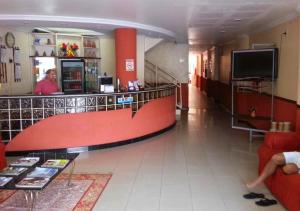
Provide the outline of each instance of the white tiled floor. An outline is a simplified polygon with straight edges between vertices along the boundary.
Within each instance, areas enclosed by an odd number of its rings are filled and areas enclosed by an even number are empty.
[[[262,208],[255,205],[255,200],[246,200],[241,197],[247,192],[244,185],[245,181],[256,177],[258,163],[256,152],[261,140],[256,140],[251,144],[248,140],[248,135],[245,131],[233,130],[230,126],[230,116],[200,93],[196,88],[190,86],[190,110],[182,116],[173,129],[163,134],[138,143],[113,148],[82,153],[78,158],[76,172],[82,172],[113,173],[112,178],[93,210],[100,211],[197,211],[241,211],[272,210],[276,211],[285,210],[280,204],[267,208]],[[272,198],[266,189],[262,187],[259,191],[265,193],[267,197]]]

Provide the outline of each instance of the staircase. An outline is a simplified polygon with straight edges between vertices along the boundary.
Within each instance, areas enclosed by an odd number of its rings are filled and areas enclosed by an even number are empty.
[[[163,85],[167,85],[172,84],[176,85],[176,95],[175,93],[176,99],[176,106],[179,110],[183,108],[182,103],[182,92],[181,83],[176,77],[147,60],[145,60],[145,87],[156,87],[156,88]]]
[[[164,40],[161,38],[157,38],[145,37],[145,53],[147,52],[156,46]]]

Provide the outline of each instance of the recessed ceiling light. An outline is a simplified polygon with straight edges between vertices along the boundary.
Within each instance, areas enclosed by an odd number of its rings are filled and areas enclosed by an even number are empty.
[[[225,30],[221,30],[220,33],[225,33],[226,31]]]
[[[236,21],[238,22],[242,20],[243,19],[237,18],[233,20]]]

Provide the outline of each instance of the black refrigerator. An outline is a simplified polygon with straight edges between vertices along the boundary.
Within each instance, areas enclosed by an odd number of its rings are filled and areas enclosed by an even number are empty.
[[[68,59],[64,60],[61,60],[61,71],[62,87],[62,91],[66,94],[76,94],[85,93],[85,82],[84,84],[85,78],[85,64],[84,60],[80,59]]]

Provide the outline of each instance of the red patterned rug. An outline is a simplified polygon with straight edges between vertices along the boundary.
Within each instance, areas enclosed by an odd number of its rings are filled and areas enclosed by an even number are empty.
[[[71,211],[69,210],[78,211],[82,210],[87,211],[92,210],[95,204],[111,178],[111,174],[72,174],[71,186],[67,186],[68,174],[62,173],[53,181],[42,191],[40,191],[37,198],[34,206],[34,210],[48,210]],[[25,199],[23,191],[0,190],[0,210],[11,211],[15,211],[28,210],[28,206]]]

